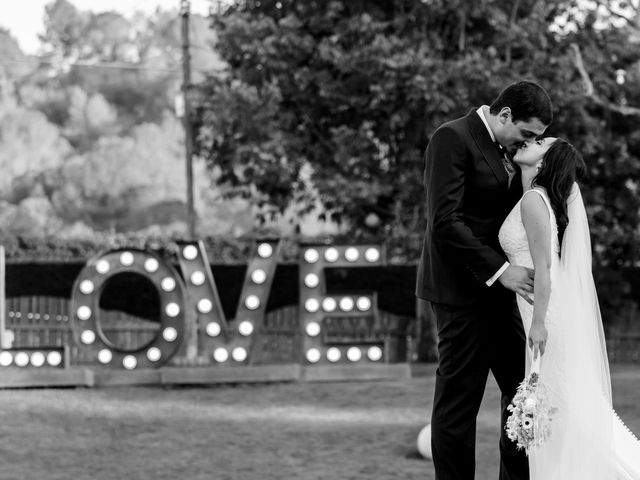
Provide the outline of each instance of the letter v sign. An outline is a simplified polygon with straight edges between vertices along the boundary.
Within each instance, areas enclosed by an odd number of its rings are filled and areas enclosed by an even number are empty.
[[[179,242],[180,251],[179,260],[191,305],[196,310],[197,349],[200,358],[211,360],[215,364],[250,364],[252,347],[262,329],[268,300],[279,256],[279,240],[266,240],[255,243],[246,271],[239,302],[234,320],[230,322],[226,319],[206,253],[202,242]]]

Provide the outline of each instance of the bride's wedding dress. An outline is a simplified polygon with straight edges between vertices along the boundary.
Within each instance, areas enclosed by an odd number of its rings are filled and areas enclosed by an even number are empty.
[[[524,195],[540,195],[548,207],[551,229],[551,292],[545,324],[548,334],[546,348],[540,364],[540,378],[548,392],[550,403],[559,410],[553,416],[551,437],[542,447],[533,447],[529,453],[531,480],[640,480],[640,443],[619,418],[612,408],[609,369],[600,313],[591,270],[591,249],[587,219],[579,188],[575,183],[568,204],[569,224],[564,234],[561,256],[556,221],[546,190],[538,187],[528,191]],[[503,222],[499,235],[500,243],[511,264],[534,268],[526,233],[521,216],[521,199]],[[534,307],[518,296],[517,300],[525,331],[529,331]],[[527,370],[531,364],[532,349],[527,348]]]

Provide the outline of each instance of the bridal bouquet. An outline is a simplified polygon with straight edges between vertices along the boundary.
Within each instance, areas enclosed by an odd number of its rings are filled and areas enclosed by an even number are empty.
[[[517,443],[517,449],[525,449],[528,455],[530,447],[542,445],[551,435],[551,428],[552,416],[558,410],[550,405],[547,393],[543,385],[540,381],[539,368],[539,356],[538,361],[530,373],[519,386],[511,404],[507,407],[511,414],[507,420],[505,428],[508,438]]]

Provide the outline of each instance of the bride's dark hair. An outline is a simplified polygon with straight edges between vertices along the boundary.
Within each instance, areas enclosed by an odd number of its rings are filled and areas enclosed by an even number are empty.
[[[564,233],[568,224],[567,201],[571,191],[573,183],[582,178],[586,173],[586,166],[582,157],[575,147],[563,139],[557,138],[543,156],[541,168],[532,181],[532,185],[546,188],[557,222],[559,242],[561,246]]]

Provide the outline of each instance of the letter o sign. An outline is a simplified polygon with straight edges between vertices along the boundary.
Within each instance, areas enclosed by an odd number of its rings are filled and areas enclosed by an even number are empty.
[[[156,254],[149,251],[133,249],[116,249],[100,254],[88,261],[77,277],[72,290],[70,317],[75,339],[80,349],[87,349],[92,361],[96,361],[105,366],[130,370],[141,368],[155,368],[165,363],[175,354],[183,339],[185,327],[185,285],[177,271]],[[156,287],[160,300],[160,329],[153,339],[145,345],[133,350],[122,348],[110,341],[103,332],[99,316],[99,303],[101,294],[107,281],[112,277],[122,273],[136,273],[145,277]]]

